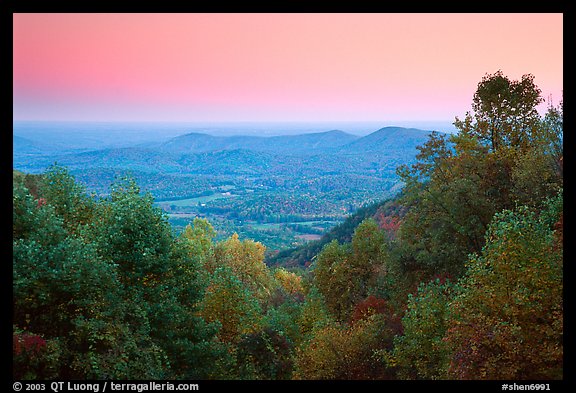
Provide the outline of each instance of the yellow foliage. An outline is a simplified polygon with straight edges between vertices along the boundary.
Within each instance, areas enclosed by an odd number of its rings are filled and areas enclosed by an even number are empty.
[[[277,268],[274,273],[274,277],[282,288],[287,292],[291,294],[301,293],[303,292],[302,279],[301,277],[292,272],[290,272],[283,268]]]

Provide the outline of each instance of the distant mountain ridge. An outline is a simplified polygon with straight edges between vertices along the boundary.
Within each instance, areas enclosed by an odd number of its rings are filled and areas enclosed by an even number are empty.
[[[431,131],[412,128],[394,127],[384,127],[368,135],[361,137],[338,130],[307,134],[275,136],[216,136],[200,133],[190,133],[172,138],[165,142],[150,144],[146,146],[118,147],[99,149],[59,149],[43,141],[38,141],[14,135],[13,149],[14,155],[14,168],[38,173],[55,161],[76,170],[98,167],[103,168],[127,168],[153,172],[176,173],[194,173],[198,171],[213,170],[219,173],[231,172],[258,173],[292,170],[290,166],[302,162],[299,156],[306,157],[306,168],[324,168],[324,174],[339,173],[339,166],[360,166],[369,161],[377,162],[389,161],[391,165],[414,156],[417,152],[416,147],[425,143]]]
[[[432,131],[423,130],[414,128],[408,128],[391,126],[382,128],[370,134],[356,140],[342,147],[341,151],[350,153],[355,152],[373,152],[389,150],[394,150],[408,146],[415,147],[424,143]]]
[[[266,137],[254,136],[215,136],[199,133],[191,133],[176,137],[160,145],[159,150],[174,153],[195,153],[224,150],[234,150],[238,149],[267,152],[305,152],[322,151],[339,148],[361,137],[359,137],[339,130],[334,130],[326,132]]]
[[[160,145],[159,150],[164,152],[185,154],[238,149],[262,152],[285,153],[312,153],[335,152],[343,153],[384,152],[420,145],[425,142],[432,131],[410,128],[396,127],[392,126],[383,128],[363,137],[354,135],[338,130],[333,130],[324,132],[270,137],[248,136],[215,136],[199,133],[191,133],[176,137]]]
[[[292,135],[270,136],[250,136],[246,135],[218,136],[195,132],[174,137],[164,142],[151,143],[117,147],[61,146],[48,141],[45,136],[41,139],[13,135],[13,152],[17,154],[48,155],[71,154],[83,152],[93,152],[98,155],[105,154],[120,154],[124,153],[130,156],[132,149],[143,149],[152,154],[185,155],[220,151],[239,150],[277,154],[332,154],[336,153],[355,154],[368,152],[375,153],[386,153],[397,150],[413,149],[425,142],[432,131],[410,128],[397,127],[391,126],[382,128],[365,136],[355,135],[339,130]]]

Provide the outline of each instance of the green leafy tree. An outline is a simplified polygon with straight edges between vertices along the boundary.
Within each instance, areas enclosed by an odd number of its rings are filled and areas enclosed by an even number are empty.
[[[364,299],[375,285],[377,277],[386,273],[387,251],[387,244],[384,233],[373,218],[365,219],[355,230],[351,243],[351,261],[350,272],[352,275],[356,293],[355,303]]]
[[[192,258],[191,254],[205,252],[202,248],[191,247],[193,240],[187,242],[173,238],[170,225],[161,210],[153,205],[151,194],[142,195],[134,179],[126,178],[114,183],[110,198],[99,205],[98,212],[99,219],[94,225],[92,231],[101,256],[119,268],[119,277],[127,293],[126,301],[140,306],[150,326],[150,336],[166,354],[170,367],[167,375],[177,378],[207,378],[210,374],[210,365],[221,349],[211,342],[217,327],[209,325],[197,314],[206,286],[205,276],[200,272],[202,258]]]
[[[458,128],[488,145],[493,153],[500,149],[510,147],[525,147],[529,145],[537,130],[540,117],[536,108],[542,102],[541,91],[534,83],[534,76],[529,74],[523,75],[520,81],[511,80],[499,70],[495,73],[485,75],[477,87],[473,100],[474,115],[467,113],[465,121],[461,121],[457,118],[455,124]]]
[[[215,365],[218,359],[225,356],[226,347],[216,342],[216,336],[218,325],[207,323],[199,314],[207,285],[206,276],[201,270],[201,266],[195,258],[190,258],[189,249],[185,243],[176,241],[172,244],[168,260],[170,267],[167,273],[161,278],[160,282],[149,289],[154,296],[154,302],[148,302],[151,327],[151,336],[166,352],[170,365],[171,378],[183,379],[214,378],[218,376],[221,371]]]
[[[490,182],[499,178],[506,170],[501,161],[487,154],[486,149],[471,138],[464,136],[450,137],[453,144],[453,152],[447,150],[448,142],[445,138],[431,141],[422,147],[418,159],[424,161],[424,165],[414,165],[410,170],[405,167],[399,172],[407,185],[403,199],[412,206],[399,230],[399,238],[402,243],[412,246],[408,250],[414,259],[413,268],[422,270],[431,275],[442,272],[457,276],[464,271],[463,263],[470,252],[481,250],[484,240],[484,233],[493,214],[504,205],[508,205],[508,186]]]
[[[513,190],[515,201],[519,204],[541,207],[541,202],[556,194],[563,185],[563,102],[557,108],[550,104],[547,112],[541,122],[538,134],[531,145],[519,153],[512,171]]]
[[[299,315],[297,321],[300,333],[302,337],[302,342],[308,341],[313,338],[316,332],[334,323],[334,321],[329,312],[324,297],[318,288],[312,285],[307,292]]]
[[[544,150],[551,161],[551,164],[554,168],[556,173],[559,177],[563,177],[563,166],[562,162],[563,158],[563,100],[561,100],[558,106],[555,107],[550,101],[547,112],[542,122],[540,137],[540,144],[544,146]]]
[[[101,258],[95,244],[90,242],[83,231],[76,233],[69,232],[74,226],[64,224],[64,219],[52,205],[38,203],[22,184],[15,184],[13,197],[14,219],[13,234],[13,280],[14,322],[17,329],[25,330],[27,336],[36,335],[46,341],[47,354],[34,372],[38,377],[57,376],[61,378],[158,378],[162,376],[162,366],[161,352],[149,338],[146,324],[140,320],[130,327],[127,322],[137,310],[128,309],[123,302],[123,289],[114,266]],[[59,369],[53,370],[54,356],[58,357]],[[51,369],[52,374],[46,374],[46,369]]]
[[[385,236],[373,219],[367,219],[356,228],[351,244],[340,245],[335,240],[325,246],[318,256],[314,272],[316,285],[326,300],[326,304],[337,320],[344,321],[349,319],[355,305],[367,297],[368,293],[375,284],[379,274],[385,274],[386,249]]]
[[[300,328],[299,323],[302,312],[303,305],[303,301],[290,297],[285,297],[282,303],[274,307],[268,307],[263,324],[288,339],[291,344],[298,345],[303,341],[303,334]]]
[[[42,177],[38,191],[41,203],[47,203],[54,207],[57,215],[63,219],[64,226],[71,232],[75,232],[78,226],[88,224],[92,219],[94,208],[94,200],[88,196],[85,187],[75,181],[74,177],[70,174],[67,168],[54,164],[46,170]]]
[[[322,294],[328,309],[337,320],[345,320],[352,307],[353,301],[348,271],[349,251],[347,245],[340,245],[335,239],[323,248],[321,253],[317,256],[316,265],[314,271],[314,277],[315,283],[318,289]]]
[[[420,153],[417,157],[418,162],[411,167],[404,166],[399,168],[399,174],[406,184],[402,199],[411,207],[398,231],[398,237],[408,255],[404,260],[404,269],[410,271],[423,271],[429,278],[438,273],[446,273],[456,277],[464,272],[464,262],[469,252],[480,252],[484,243],[484,234],[494,213],[511,205],[510,190],[510,172],[511,162],[488,152],[475,138],[462,134],[449,137],[432,137],[430,141],[420,148]]]
[[[403,334],[395,337],[394,342],[394,348],[390,356],[386,358],[391,365],[397,367],[399,377],[403,379],[446,379],[451,354],[448,345],[444,340],[448,328],[447,321],[447,316],[454,290],[453,284],[448,281],[443,283],[438,279],[425,284],[421,284],[416,295],[409,295],[407,309],[402,321],[403,329]]]
[[[549,165],[544,165],[544,161],[551,157],[558,157],[561,111],[552,111],[543,122],[535,108],[541,101],[540,92],[531,75],[524,75],[520,81],[511,81],[499,71],[492,75],[486,75],[478,85],[473,102],[474,115],[468,112],[464,120],[456,119],[454,124],[459,133],[449,136],[431,135],[429,141],[421,147],[415,165],[398,167],[398,173],[405,184],[402,200],[411,207],[397,234],[405,254],[399,258],[404,269],[412,273],[423,272],[428,278],[441,271],[456,277],[465,272],[464,263],[471,252],[480,253],[484,244],[484,234],[494,214],[504,209],[511,209],[518,203],[534,203],[556,192],[561,181]],[[550,154],[552,148],[556,153]]]
[[[462,289],[452,302],[446,340],[453,354],[449,369],[450,375],[455,378],[470,379],[561,379],[563,375],[563,284],[561,232],[551,224],[560,220],[557,212],[562,209],[562,195],[547,203],[549,209],[539,216],[525,207],[521,207],[514,211],[506,210],[497,214],[487,234],[487,243],[481,254],[471,257],[467,276],[461,281]]]
[[[201,265],[204,267],[208,261],[214,259],[214,240],[216,237],[216,232],[207,219],[199,218],[194,218],[193,222],[185,227],[180,236],[180,240],[185,242],[189,249],[189,254],[191,258],[198,258]]]
[[[201,314],[204,319],[209,322],[218,322],[220,326],[217,336],[222,342],[234,344],[238,343],[242,335],[257,332],[261,325],[261,309],[257,300],[250,291],[234,273],[229,267],[219,267],[214,272],[202,303]]]
[[[166,218],[160,209],[154,206],[151,194],[140,195],[140,189],[133,178],[123,178],[113,184],[110,197],[99,204],[97,212],[98,219],[93,227],[94,238],[98,245],[100,255],[112,263],[117,264],[121,274],[120,278],[126,287],[144,295],[146,291],[141,290],[156,285],[170,267],[169,258],[172,241],[171,228]],[[153,299],[149,297],[144,301]]]
[[[302,307],[305,301],[304,288],[302,281],[302,277],[283,268],[276,268],[274,271],[274,277],[276,281],[276,287],[264,308],[265,312],[264,326],[277,332],[288,340],[291,345],[297,345],[302,341],[303,336],[298,323],[302,311]]]

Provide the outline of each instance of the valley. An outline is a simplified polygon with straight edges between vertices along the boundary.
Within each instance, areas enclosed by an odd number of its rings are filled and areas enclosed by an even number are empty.
[[[75,129],[69,125],[51,132],[59,136],[51,138],[50,130],[30,132],[24,127],[14,126],[13,168],[28,173],[41,173],[54,163],[64,166],[97,197],[106,196],[114,180],[127,175],[135,178],[143,191],[152,193],[158,207],[165,212],[174,230],[178,233],[196,217],[207,218],[215,228],[219,239],[224,239],[236,232],[242,238],[249,238],[263,243],[271,254],[315,240],[360,208],[395,195],[402,188],[395,171],[399,165],[412,163],[417,153],[417,146],[425,142],[430,131],[399,127],[385,127],[361,136],[338,130],[274,136],[238,135],[212,135],[194,131],[175,135],[175,130],[162,134],[145,133],[130,143],[134,130],[118,127],[109,134],[99,126],[91,130],[87,125]]]

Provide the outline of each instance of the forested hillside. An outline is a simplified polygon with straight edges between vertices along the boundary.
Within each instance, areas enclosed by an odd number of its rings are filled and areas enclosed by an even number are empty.
[[[514,81],[498,72],[486,75],[478,84],[469,113],[454,122],[459,132],[453,135],[432,133],[419,148],[414,162],[396,168],[404,186],[399,196],[367,208],[305,251],[276,256],[285,266],[265,264],[265,245],[235,234],[220,240],[209,220],[196,218],[179,234],[173,230],[164,211],[157,206],[150,192],[142,192],[134,178],[117,179],[105,197],[93,197],[63,166],[53,166],[41,175],[13,172],[13,378],[18,379],[333,379],[372,380],[413,379],[555,380],[563,378],[563,105],[551,106],[543,117],[535,109],[543,100],[531,74]]]
[[[293,268],[300,266],[308,267],[317,254],[321,251],[324,246],[334,240],[343,243],[349,243],[353,237],[354,231],[361,222],[367,219],[373,219],[378,223],[379,227],[387,232],[388,236],[394,236],[401,219],[404,216],[406,208],[398,203],[399,197],[375,203],[359,209],[354,213],[349,216],[341,223],[331,229],[318,240],[312,241],[294,248],[283,250],[269,256],[266,260],[268,264],[273,266],[278,265]]]

